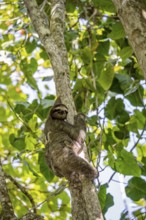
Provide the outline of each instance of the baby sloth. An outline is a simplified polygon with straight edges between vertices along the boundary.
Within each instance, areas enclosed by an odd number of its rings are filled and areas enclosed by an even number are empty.
[[[45,124],[45,130],[44,130],[46,138],[46,160],[49,167],[58,177],[65,177],[69,180],[73,174],[80,174],[89,179],[92,180],[97,176],[97,171],[85,160],[79,156],[79,155],[82,150],[83,146],[86,136],[86,129],[85,116],[81,113],[77,114],[74,118],[74,125],[70,124],[67,120],[68,109],[66,105],[62,104],[60,96],[56,101],[51,109],[50,113],[47,120]]]

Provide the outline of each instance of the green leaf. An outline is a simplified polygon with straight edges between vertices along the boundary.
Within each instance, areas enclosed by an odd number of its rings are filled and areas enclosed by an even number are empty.
[[[127,152],[127,151],[123,149],[118,155],[118,159],[115,161],[115,165],[116,169],[119,173],[121,173],[125,175],[129,175],[138,176],[138,178],[141,174],[141,170],[138,165],[136,161],[136,160],[131,152]]]
[[[75,40],[78,36],[79,34],[77,30],[75,30],[71,29],[67,31],[65,37],[65,41],[68,52],[71,48],[72,50],[72,44],[73,40]]]
[[[79,51],[80,55],[80,56],[85,64],[90,64],[90,63],[92,59],[92,53],[90,48],[88,47],[84,47],[86,48],[82,49]]]
[[[24,137],[17,137],[13,134],[12,133],[9,137],[9,142],[10,140],[11,145],[20,151],[23,151],[21,150],[25,149],[26,146]]]
[[[28,167],[29,170],[34,176],[39,177],[38,173],[36,172],[26,160],[23,160],[24,165]]]
[[[40,153],[39,151],[39,155],[38,162],[40,166],[40,171],[45,178],[50,182],[51,182],[54,177],[54,176],[53,172],[49,169],[45,161],[45,154],[42,150]]]
[[[44,99],[42,99],[41,102],[42,107],[44,108],[48,108],[52,106],[53,106],[54,102],[54,100]]]
[[[95,92],[95,89],[92,82],[89,78],[84,79],[82,80],[84,88],[89,89],[91,91]]]
[[[31,41],[33,42],[28,41],[26,42],[25,47],[26,50],[28,54],[32,53],[35,48],[36,48],[37,44],[35,40]]]
[[[108,162],[111,168],[114,169],[115,169],[115,159],[113,153],[112,154],[109,150],[108,153]]]
[[[103,184],[105,185],[101,185],[98,193],[98,196],[102,210],[103,210],[104,206],[105,208],[106,196],[106,191],[108,190],[106,190],[108,186],[107,184]]]
[[[120,117],[120,114],[118,118],[117,116],[117,121],[122,124],[125,124],[128,120],[129,122],[130,117],[127,111],[123,110],[123,113]]]
[[[38,67],[38,65],[37,61],[33,58],[32,57],[29,63],[28,63],[26,58],[22,60],[21,59],[20,67],[24,74],[26,78],[29,85],[34,89],[38,90],[37,84],[35,80],[32,75],[35,73]]]
[[[122,130],[122,129],[118,131],[114,131],[114,133],[115,137],[121,140],[128,138],[129,138],[129,132],[125,129]]]
[[[37,115],[34,114],[32,118],[29,120],[28,124],[32,131],[34,132],[36,130],[37,126]]]
[[[24,108],[28,108],[29,107],[29,103],[27,102],[17,102],[16,108],[17,106],[18,110],[19,108],[18,113],[20,109],[22,110]]]
[[[116,12],[115,6],[114,5],[112,1],[110,0],[106,1],[108,0],[100,0],[102,1],[93,0],[94,5],[97,7],[99,7],[103,10],[109,12]]]
[[[113,80],[113,82],[110,88],[110,91],[117,94],[124,94],[124,93],[120,86],[120,83],[116,77],[116,74],[115,77]]]
[[[113,196],[111,194],[107,193],[107,191],[108,185],[106,184],[102,185],[101,184],[100,189],[98,195],[101,207],[104,214],[105,214],[110,207],[114,205],[113,198]]]
[[[21,61],[20,65],[21,69],[27,77],[31,75],[36,72],[38,65],[37,61],[33,58],[31,58],[29,62],[28,62],[26,58],[22,60]]]
[[[107,62],[107,61],[104,55],[103,55],[99,53],[98,52],[95,56],[96,60],[96,62],[93,62],[93,67],[94,73],[96,76],[100,76],[101,72],[102,72],[106,62]]]
[[[146,201],[146,181],[144,179],[136,177],[134,177],[128,181],[128,186],[126,188],[126,192],[127,196],[131,198],[134,201],[139,201],[141,199],[145,199]]]
[[[118,53],[118,54],[122,59],[123,60],[127,59],[127,58],[131,57],[131,56],[133,52],[131,48],[132,47],[127,46],[129,47],[125,47],[121,49]]]
[[[10,78],[8,74],[6,75],[1,68],[0,73],[0,84],[9,85],[12,83]],[[5,65],[6,67],[6,64],[1,62],[1,65],[3,65],[3,69]],[[7,66],[7,68],[8,68],[8,67]]]
[[[126,96],[126,98],[130,101],[133,106],[143,106],[144,104],[143,105],[143,100],[140,98],[143,97],[144,93],[144,90],[142,86],[140,84],[139,87],[136,91],[131,94]]]
[[[139,129],[141,130],[145,129],[145,125],[146,119],[142,112],[140,110],[136,109],[135,111],[134,109],[134,113],[131,117],[127,125],[127,126],[130,132],[131,131],[136,133],[139,134]]]
[[[84,79],[77,79],[76,83],[74,87],[74,90],[79,92],[80,90],[80,92],[85,90],[94,91],[95,93],[95,89],[90,79],[86,78],[82,78]]]
[[[130,87],[125,90],[125,97],[131,94],[132,94],[137,91],[139,87],[139,83],[135,85],[134,84],[130,86]]]
[[[48,60],[48,56],[47,52],[43,50],[40,54],[40,57],[44,60]]]
[[[35,148],[35,144],[36,146],[37,142],[36,138],[33,137],[31,133],[26,133],[25,137],[25,141],[27,149],[30,150],[34,150]]]
[[[48,76],[43,78],[43,81],[51,81],[53,78],[53,74],[52,76]]]
[[[108,90],[111,86],[113,81],[114,75],[114,73],[112,65],[109,63],[106,65],[106,69],[102,71],[98,80],[98,81],[103,88],[104,90]]]
[[[104,146],[107,151],[108,149],[108,147],[114,145],[115,143],[115,139],[113,137],[113,133],[112,135],[113,131],[113,130],[109,128],[108,128],[105,135]]]
[[[62,199],[63,202],[67,204],[70,203],[70,198],[67,192],[63,191],[62,193],[61,191],[60,197],[59,195],[60,199]]]
[[[30,108],[29,110],[29,104],[27,103],[20,102],[15,106],[14,111],[20,115],[20,117],[25,118],[26,122],[27,121],[32,117],[33,112],[32,112]]]
[[[29,65],[29,69],[31,69],[31,74],[35,73],[37,71],[38,65],[37,60],[35,58],[31,58]]]
[[[132,213],[135,218],[133,219],[141,220],[145,220],[145,212],[143,212],[143,208],[144,207],[140,208],[137,210],[132,212],[134,213]],[[137,217],[138,217],[138,218],[137,219]],[[126,220],[127,220],[127,219],[126,218]]]
[[[129,89],[130,88],[132,83],[133,83],[132,79],[128,76],[130,75],[122,74],[116,74],[115,76],[117,80],[118,78],[118,80],[120,84],[120,88],[125,92],[126,91],[127,93],[127,89]]]
[[[107,41],[103,41],[99,42],[98,48],[98,52],[99,54],[103,54],[103,55],[107,56],[109,51],[110,45],[110,44],[109,40],[105,40]]]
[[[111,33],[107,35],[109,36],[108,37],[114,40],[120,39],[125,37],[125,32],[121,23],[122,22],[115,22],[117,23],[113,24]]]
[[[97,121],[98,119],[97,115],[92,115],[94,116],[88,117],[88,123],[92,126],[93,126],[97,125]]]
[[[141,162],[142,160],[142,165],[143,163],[142,168],[142,175],[146,176],[146,157],[143,156]]]
[[[70,1],[66,1],[66,8],[67,12],[69,12],[73,13],[76,9],[76,5],[72,2]]]
[[[6,113],[6,109],[4,109],[4,108],[0,106],[0,122],[5,121],[6,121],[7,118]]]
[[[140,133],[138,131],[138,127],[137,122],[138,124],[136,117],[133,115],[132,115],[127,125],[128,130],[131,132]]]
[[[134,111],[134,115],[136,119],[138,129],[142,129],[143,131],[146,121],[146,119],[144,115],[142,114],[144,113],[137,109],[135,110]]]
[[[114,204],[113,196],[109,193],[107,193],[106,198],[105,209],[104,207],[103,213],[106,213],[110,207],[112,207]]]
[[[111,120],[115,119],[116,120],[120,123],[123,124],[127,122],[130,118],[128,113],[125,109],[125,106],[122,99],[121,98],[115,99],[115,97],[112,97],[109,101],[105,108],[105,113],[106,117],[107,117]]]

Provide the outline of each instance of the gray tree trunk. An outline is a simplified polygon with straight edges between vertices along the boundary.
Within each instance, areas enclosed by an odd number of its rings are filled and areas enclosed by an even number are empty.
[[[141,69],[143,72],[145,78],[146,80],[146,8],[144,4],[143,0],[112,0],[115,6],[119,17],[122,23],[124,28],[130,44],[136,56]]]
[[[74,104],[70,85],[69,76],[69,68],[66,49],[64,41],[64,33],[65,15],[65,11],[64,0],[51,0],[51,12],[49,21],[50,25],[45,21],[46,17],[39,9],[35,0],[24,0],[27,9],[33,25],[35,29],[38,34],[41,41],[50,59],[54,73],[54,77],[55,81],[57,95],[61,96],[61,100],[68,106],[69,112],[69,116],[68,120],[73,123],[73,118],[76,110]],[[101,220],[103,219],[98,199],[97,192],[94,185],[91,181],[83,180],[81,184],[82,185],[81,190],[76,190],[70,182],[70,188],[72,203],[72,214],[73,220]]]
[[[11,220],[16,219],[15,214],[14,216],[14,211],[12,206],[8,192],[5,179],[5,175],[3,171],[1,161],[1,157],[0,160],[0,203],[2,208],[2,212],[0,214],[0,220],[8,219],[7,220],[13,219]]]
[[[2,168],[1,157],[0,160],[0,203],[1,207],[0,214],[0,220],[18,220],[18,218],[15,216],[12,204],[9,196],[7,187],[6,182],[6,177],[7,177],[4,172]],[[19,220],[43,220],[43,217],[34,213],[28,212],[26,215],[19,219]],[[24,194],[23,190],[22,191]]]

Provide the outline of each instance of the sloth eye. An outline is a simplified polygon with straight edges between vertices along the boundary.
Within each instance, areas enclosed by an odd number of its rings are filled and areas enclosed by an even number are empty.
[[[64,110],[58,109],[54,110],[54,113],[58,112],[56,113],[60,114],[67,114],[68,112]]]
[[[59,110],[58,113],[61,114],[67,114],[67,111]]]

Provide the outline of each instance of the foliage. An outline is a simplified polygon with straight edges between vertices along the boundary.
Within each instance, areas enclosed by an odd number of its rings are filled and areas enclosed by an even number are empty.
[[[100,0],[85,0],[71,1],[67,0],[66,5],[67,10],[65,40],[69,59],[71,83],[73,95],[77,110],[89,115],[88,120],[89,132],[88,130],[87,144],[89,147],[89,152],[94,165],[98,161],[100,174],[104,173],[108,166],[111,168],[109,179],[106,179],[106,184],[99,184],[99,196],[104,215],[114,203],[114,197],[108,192],[115,173],[119,173],[125,175],[125,190],[127,198],[130,198],[130,202],[135,204],[136,208],[132,210],[131,216],[143,219],[146,200],[146,188],[145,183],[146,171],[146,145],[144,142],[146,123],[146,111],[144,101],[146,92],[144,80],[138,64],[125,35],[124,30],[116,14],[112,1]],[[28,190],[38,208],[38,212],[45,216],[46,219],[70,219],[70,203],[68,189],[57,191],[60,184],[64,181],[55,177],[47,167],[44,160],[44,151],[43,128],[44,122],[55,97],[52,88],[52,76],[51,65],[46,53],[35,32],[27,15],[23,2],[18,0],[1,0],[0,5],[1,9],[0,26],[1,37],[0,38],[0,90],[1,94],[0,101],[0,153],[3,163],[3,168],[6,174],[10,175]],[[8,186],[10,195],[16,214],[20,217],[27,212],[29,208],[32,208],[29,199],[9,179]],[[128,210],[123,210],[120,219],[128,219]],[[50,13],[49,5],[47,4],[45,9],[46,13]],[[42,2],[38,1],[40,7]],[[20,209],[23,203],[24,208]],[[98,182],[103,182],[100,178]]]

